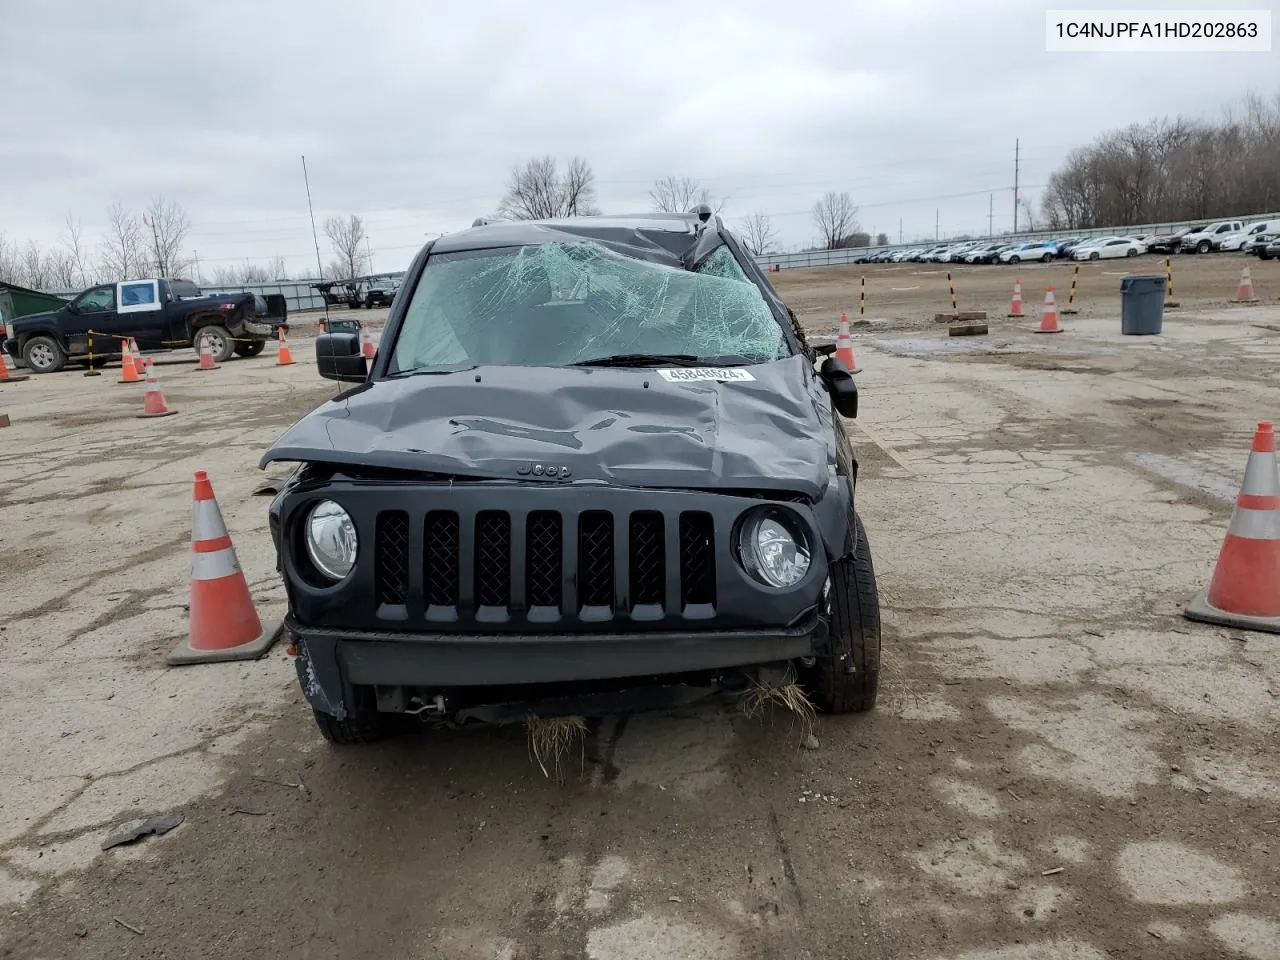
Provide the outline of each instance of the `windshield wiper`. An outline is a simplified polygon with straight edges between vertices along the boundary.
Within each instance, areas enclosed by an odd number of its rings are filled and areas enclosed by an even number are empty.
[[[669,354],[671,355],[634,353],[609,355],[575,362],[573,366],[608,366],[625,367],[632,366],[639,367],[663,364],[678,365],[689,365],[698,363],[698,359],[695,355],[681,354]]]
[[[748,364],[754,362],[744,357],[733,355],[714,357],[700,357],[688,354],[616,354],[574,362],[573,366],[594,366],[639,367],[665,365],[680,366],[726,366]]]

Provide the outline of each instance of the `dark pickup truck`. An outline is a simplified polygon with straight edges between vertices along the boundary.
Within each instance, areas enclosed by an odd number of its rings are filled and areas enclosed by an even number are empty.
[[[58,310],[21,316],[6,324],[3,348],[10,356],[21,361],[35,373],[59,372],[69,361],[87,362],[91,348],[94,362],[119,357],[124,338],[133,338],[144,353],[199,346],[202,337],[209,336],[216,362],[226,362],[234,353],[248,358],[261,353],[267,340],[277,336],[278,327],[286,326],[287,305],[282,295],[259,296],[252,293],[205,294],[192,282],[179,279],[141,279],[98,285],[85,291]]]

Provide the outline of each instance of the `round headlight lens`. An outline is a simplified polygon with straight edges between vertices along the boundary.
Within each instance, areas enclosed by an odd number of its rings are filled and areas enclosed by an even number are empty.
[[[326,500],[321,502],[311,511],[305,526],[305,538],[308,555],[319,572],[333,581],[340,581],[350,573],[355,563],[357,548],[357,537],[353,521],[347,512],[333,501]]]
[[[780,588],[789,587],[799,582],[806,574],[810,565],[810,552],[803,533],[796,524],[784,520],[778,514],[762,514],[742,526],[740,553],[746,570],[763,583]]]

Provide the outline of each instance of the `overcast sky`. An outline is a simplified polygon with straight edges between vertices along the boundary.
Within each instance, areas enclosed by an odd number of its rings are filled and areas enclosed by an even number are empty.
[[[723,213],[731,221],[757,209],[768,212],[788,250],[813,242],[812,203],[825,189],[848,190],[859,205],[861,226],[905,237],[932,236],[938,209],[942,234],[985,230],[992,194],[997,232],[1011,225],[1015,137],[1022,142],[1021,184],[1034,197],[1066,152],[1111,128],[1163,115],[1214,118],[1252,89],[1273,96],[1280,88],[1280,54],[1052,54],[1045,52],[1045,9],[1108,5],[1040,0],[879,0],[602,3],[598,0],[429,2],[412,0],[0,0],[0,230],[11,240],[57,242],[65,212],[74,211],[95,236],[112,200],[139,209],[160,193],[187,207],[202,265],[285,255],[295,276],[315,267],[300,156],[306,154],[316,217],[357,212],[366,218],[377,270],[402,269],[430,233],[454,231],[496,207],[511,166],[539,153],[588,158],[605,212],[644,211],[656,176],[695,175],[727,200]],[[1122,7],[1203,8],[1210,4],[1132,1]],[[1231,7],[1268,9],[1274,2],[1236,0]]]

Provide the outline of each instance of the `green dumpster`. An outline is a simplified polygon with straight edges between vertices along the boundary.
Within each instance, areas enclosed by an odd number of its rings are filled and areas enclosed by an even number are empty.
[[[1122,311],[1121,323],[1123,335],[1154,335],[1162,333],[1162,326],[1166,276],[1162,275],[1138,275],[1125,277],[1121,283]]]

